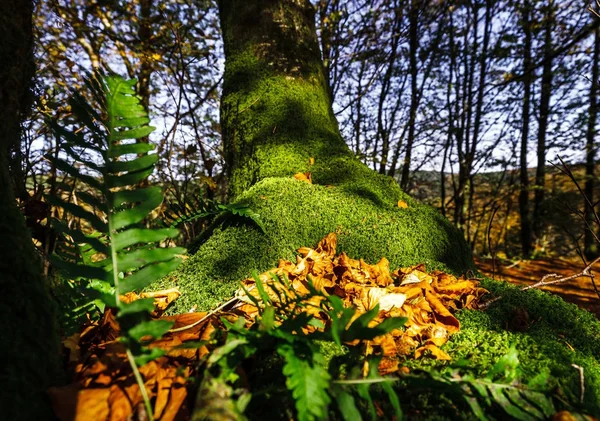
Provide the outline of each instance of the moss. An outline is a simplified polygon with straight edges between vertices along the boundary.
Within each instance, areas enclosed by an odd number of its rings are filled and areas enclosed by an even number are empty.
[[[238,199],[260,214],[268,233],[264,236],[253,225],[240,225],[217,228],[195,255],[189,258],[179,269],[153,288],[161,288],[176,285],[184,292],[170,312],[184,312],[197,305],[199,309],[206,310],[229,298],[238,286],[239,281],[251,275],[253,269],[261,272],[276,266],[280,258],[294,260],[298,247],[314,245],[327,234],[334,231],[338,233],[338,251],[345,251],[352,257],[361,258],[373,263],[385,256],[393,267],[406,266],[424,262],[431,268],[449,268],[456,272],[463,272],[473,267],[470,253],[459,232],[432,208],[415,203],[383,179],[376,177],[371,185],[368,179],[332,187],[310,184],[290,178],[269,178],[258,183]],[[411,205],[406,209],[397,207],[397,198],[405,198]]]
[[[468,363],[465,369],[477,376],[485,375],[493,364],[514,345],[518,352],[523,383],[562,395],[565,401],[576,407],[580,394],[579,372],[571,365],[575,364],[584,368],[586,389],[583,409],[591,414],[600,414],[600,323],[592,314],[564,301],[556,296],[536,290],[523,292],[508,284],[487,279],[482,284],[495,294],[503,295],[503,299],[494,304],[486,312],[469,310],[459,312],[457,316],[461,323],[461,331],[453,336],[443,349],[453,357],[453,362],[448,363],[427,359],[407,361],[407,365],[413,369],[429,369],[450,370],[455,362],[463,359]],[[525,310],[530,316],[530,326],[523,332],[509,330],[516,309]],[[545,381],[548,374],[551,381]]]
[[[0,350],[0,359],[3,363],[0,369],[0,406],[3,418],[13,420],[44,420],[53,418],[50,402],[46,392],[47,388],[60,382],[59,339],[58,328],[55,317],[56,310],[42,273],[42,268],[33,244],[15,200],[4,154],[0,151],[0,235],[0,284],[6,301],[0,308],[0,336],[2,343]]]

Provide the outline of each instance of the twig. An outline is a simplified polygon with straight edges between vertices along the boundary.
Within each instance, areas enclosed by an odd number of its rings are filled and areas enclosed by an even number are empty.
[[[580,387],[580,402],[582,405],[584,401],[585,385],[584,372],[584,368],[575,364],[571,364],[572,366],[573,367],[579,371]]]
[[[525,291],[531,289],[555,284],[571,280],[582,276],[586,276],[594,280],[594,275],[590,271],[593,266],[600,261],[600,256],[586,266],[583,270],[576,274],[565,277],[560,277],[560,275],[554,273],[546,275],[538,282],[534,284],[530,285],[520,288],[520,291]],[[502,295],[494,298],[479,305],[479,309],[486,309],[492,304],[502,299]],[[559,278],[549,281],[550,278]]]
[[[520,259],[516,261],[515,262],[508,266],[507,265],[507,269],[509,269],[517,266],[523,261]]]
[[[577,278],[582,276],[593,277],[593,275],[589,273],[589,271],[593,265],[600,261],[600,256],[590,263],[580,272],[576,274],[566,277],[561,277],[557,274],[550,274],[546,275],[538,282],[534,284],[521,288],[521,291],[525,291],[534,288],[543,287],[541,286],[551,285],[563,282]],[[550,278],[559,278],[551,281],[546,280]]]
[[[177,328],[171,329],[167,333],[174,333],[183,331],[191,328],[201,323],[224,308],[236,301],[241,301],[240,297],[236,296],[227,301],[220,305],[216,308],[205,315],[205,316],[189,325]],[[253,286],[249,287],[247,291],[251,291],[255,288],[254,284]]]
[[[230,304],[239,299],[238,297],[234,297],[219,306],[205,315],[205,316],[189,325],[181,327],[168,330],[168,333],[174,333],[183,331],[191,328],[201,323]]]

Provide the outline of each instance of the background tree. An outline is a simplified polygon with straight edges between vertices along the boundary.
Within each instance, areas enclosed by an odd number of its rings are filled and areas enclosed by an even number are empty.
[[[33,3],[29,0],[0,3],[0,59],[3,64],[0,68],[0,235],[0,283],[5,299],[0,311],[2,322],[0,333],[2,340],[0,358],[3,362],[0,371],[0,405],[3,417],[13,420],[50,419],[52,416],[46,389],[59,380],[58,361],[59,354],[58,332],[54,309],[46,281],[43,277],[39,257],[34,248],[24,220],[15,200],[13,185],[9,172],[10,151],[19,150],[21,135],[21,120],[29,113],[33,97],[31,91],[35,68],[32,52],[33,45],[32,22]]]
[[[596,238],[593,232],[597,229],[594,216],[595,194],[594,195],[595,179],[596,151],[597,149],[596,141],[597,129],[596,129],[598,110],[598,97],[597,93],[600,74],[599,68],[600,54],[600,29],[594,30],[594,37],[591,78],[589,85],[589,102],[588,121],[586,137],[586,175],[584,189],[587,200],[584,200],[584,212],[586,219],[587,228],[584,232],[584,249],[586,258],[592,259],[597,255],[598,249]]]

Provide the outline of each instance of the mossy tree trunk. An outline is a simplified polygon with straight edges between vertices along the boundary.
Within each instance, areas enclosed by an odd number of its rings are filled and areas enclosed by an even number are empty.
[[[234,197],[265,177],[286,176],[309,170],[309,159],[314,157],[318,176],[323,179],[328,176],[326,169],[336,159],[353,155],[342,140],[333,112],[316,34],[314,9],[308,0],[283,1],[279,0],[220,0],[219,7],[226,59],[221,115],[223,137],[229,174],[230,190]]]
[[[463,273],[473,266],[471,255],[461,234],[433,208],[419,204],[403,192],[395,180],[370,169],[356,158],[342,139],[333,111],[316,35],[313,7],[308,0],[219,0],[219,8],[226,58],[221,113],[221,120],[231,200],[249,207],[260,215],[265,227],[265,234],[251,224],[231,220],[215,226],[196,241],[197,251],[177,270],[153,288],[179,287],[183,293],[170,310],[173,314],[193,308],[208,309],[229,298],[243,279],[251,275],[253,270],[264,271],[276,266],[280,259],[294,259],[298,247],[316,245],[327,233],[336,232],[338,236],[338,251],[374,263],[386,256],[392,268],[427,262],[430,268],[444,268]],[[295,180],[294,174],[311,172],[312,183]]]
[[[9,151],[20,144],[20,124],[30,105],[30,89],[35,70],[32,53],[32,18],[33,6],[31,0],[19,0],[12,2],[0,2],[0,96],[0,290],[4,299],[0,311],[0,362],[0,417],[9,420],[37,420],[54,419],[45,391],[56,379],[58,364],[58,336],[52,304],[42,273],[42,269],[23,219],[15,200],[12,183],[8,168]]]

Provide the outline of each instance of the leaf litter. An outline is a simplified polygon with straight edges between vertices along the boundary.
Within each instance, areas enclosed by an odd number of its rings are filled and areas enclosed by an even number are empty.
[[[244,280],[234,299],[218,312],[199,312],[168,316],[162,316],[167,306],[181,294],[176,289],[140,294],[130,293],[120,299],[127,302],[142,298],[155,298],[154,317],[174,321],[174,327],[162,338],[151,343],[149,347],[164,350],[164,355],[140,367],[147,391],[153,403],[155,420],[186,420],[190,418],[189,392],[199,365],[215,347],[215,337],[226,330],[222,317],[232,323],[243,316],[247,328],[254,323],[260,311],[255,304],[264,305],[259,290],[266,291],[272,303],[282,305],[282,297],[306,299],[301,308],[317,319],[324,317],[319,307],[320,296],[310,294],[309,283],[325,295],[335,295],[343,301],[345,306],[357,308],[355,318],[379,305],[379,314],[370,323],[375,325],[391,317],[404,317],[408,319],[404,327],[362,343],[364,355],[381,355],[378,371],[383,376],[409,370],[401,365],[406,359],[428,357],[443,360],[452,358],[440,348],[460,329],[460,323],[452,313],[458,310],[476,308],[480,297],[488,292],[475,279],[467,279],[439,271],[427,272],[424,264],[390,271],[389,262],[385,257],[373,265],[351,258],[345,253],[336,254],[337,240],[335,233],[330,233],[314,248],[300,247],[295,263],[283,260],[274,268],[254,278]],[[120,329],[110,308],[99,321],[88,321],[81,332],[63,341],[72,376],[70,385],[52,388],[49,392],[58,418],[62,420],[128,420],[135,416],[139,419],[145,419],[142,397],[126,357],[124,345],[119,342]],[[268,288],[256,288],[257,279]],[[277,278],[286,279],[290,282],[280,283]],[[368,373],[368,367],[363,367],[363,372]]]

